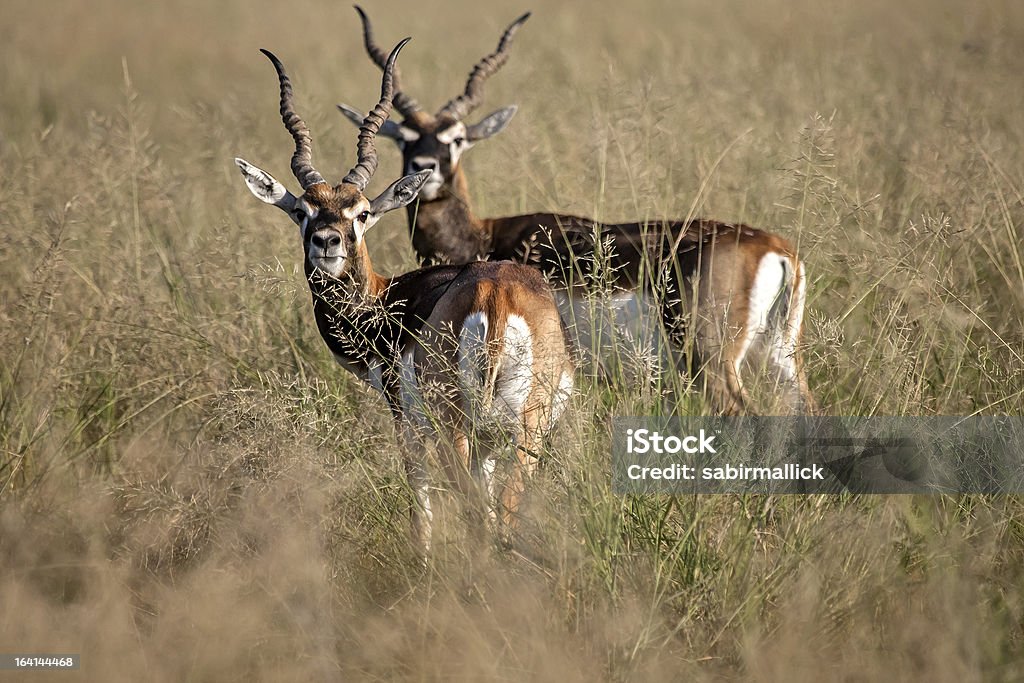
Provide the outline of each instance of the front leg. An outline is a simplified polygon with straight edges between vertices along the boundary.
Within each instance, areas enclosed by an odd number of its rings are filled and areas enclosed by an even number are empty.
[[[429,477],[426,447],[412,425],[403,420],[399,425],[404,447],[403,452],[407,481],[414,498],[410,509],[411,533],[412,546],[423,560],[430,554],[433,529],[433,512],[429,484]]]

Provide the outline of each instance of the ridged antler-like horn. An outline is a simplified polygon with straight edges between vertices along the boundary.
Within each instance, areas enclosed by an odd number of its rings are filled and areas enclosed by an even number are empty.
[[[439,111],[438,115],[446,113],[459,120],[463,119],[480,104],[483,83],[503,66],[508,58],[507,50],[515,33],[524,22],[530,17],[531,13],[527,12],[514,21],[505,31],[502,36],[495,52],[487,56],[477,63],[471,72],[466,84],[464,93],[450,101]]]
[[[307,126],[294,110],[292,101],[293,93],[291,82],[285,71],[283,64],[273,53],[265,49],[261,49],[262,53],[268,57],[275,67],[279,78],[281,98],[280,103],[280,113],[285,126],[295,141],[296,149],[292,157],[291,166],[293,173],[304,191],[314,184],[326,182],[311,164],[311,136]]]
[[[358,5],[353,5],[362,20],[363,28],[364,44],[367,52],[376,65],[383,70],[387,62],[388,55],[374,41],[372,25],[365,11]],[[393,105],[406,119],[422,109],[413,97],[407,95],[402,91],[400,83],[400,70],[396,67],[393,74],[394,88]]]
[[[342,182],[356,185],[360,191],[364,190],[377,168],[378,162],[374,141],[376,135],[390,114],[394,92],[394,78],[395,62],[400,51],[412,38],[404,38],[391,52],[384,64],[380,99],[376,106],[368,113],[360,127],[357,144],[358,162],[344,178]]]

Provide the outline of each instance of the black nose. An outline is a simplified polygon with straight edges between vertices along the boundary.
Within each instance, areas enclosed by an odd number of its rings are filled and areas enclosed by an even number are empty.
[[[322,249],[326,250],[327,248],[340,246],[341,241],[341,237],[335,233],[330,233],[326,235],[319,233],[314,233],[311,237],[312,244]]]
[[[418,158],[410,161],[409,163],[410,173],[417,173],[421,171],[429,170],[433,171],[438,169],[438,163],[436,159],[428,159]]]

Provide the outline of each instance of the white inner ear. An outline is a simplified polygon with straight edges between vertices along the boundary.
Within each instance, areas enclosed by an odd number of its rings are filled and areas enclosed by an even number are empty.
[[[266,203],[275,205],[290,212],[295,203],[295,197],[279,182],[267,172],[237,157],[234,161],[242,173],[244,181],[254,196]]]

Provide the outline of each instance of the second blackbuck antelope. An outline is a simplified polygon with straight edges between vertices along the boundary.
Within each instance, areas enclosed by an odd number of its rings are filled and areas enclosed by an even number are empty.
[[[563,318],[583,350],[607,351],[591,337],[603,327],[587,297],[594,280],[611,279],[613,316],[622,330],[655,331],[657,338],[645,344],[652,348],[667,339],[674,356],[687,359],[691,370],[702,382],[713,411],[725,414],[747,412],[749,400],[740,375],[745,359],[774,372],[787,410],[806,413],[816,409],[798,356],[806,288],[805,270],[792,245],[783,238],[749,226],[708,220],[655,220],[609,224],[578,216],[554,213],[537,213],[485,219],[474,215],[461,161],[465,152],[475,144],[503,130],[517,110],[507,106],[470,125],[464,120],[480,105],[484,82],[506,62],[512,37],[529,16],[525,14],[506,29],[495,52],[482,59],[472,70],[463,92],[432,115],[396,84],[395,105],[404,118],[400,123],[389,122],[380,132],[395,141],[402,151],[406,172],[428,172],[418,205],[407,210],[414,249],[425,262],[464,263],[478,259],[521,261],[543,270],[558,287]],[[374,62],[383,67],[387,55],[375,44],[371,23],[362,8],[356,7],[363,21],[365,47]],[[362,115],[344,104],[338,108],[357,124]],[[646,315],[653,323],[637,322]],[[592,271],[601,266],[600,278]]]
[[[427,441],[436,440],[446,482],[468,501],[481,490],[490,495],[490,512],[505,539],[512,531],[527,478],[534,466],[540,441],[561,413],[572,388],[572,369],[553,296],[542,276],[533,269],[510,263],[477,263],[428,267],[387,279],[373,270],[364,237],[383,213],[409,204],[431,174],[422,171],[404,176],[371,201],[363,194],[378,165],[374,139],[391,112],[393,64],[406,38],[385,59],[380,101],[360,124],[357,163],[338,185],[329,185],[311,163],[311,134],[293,106],[292,86],[282,64],[271,52],[263,51],[276,68],[280,86],[280,113],[296,145],[290,166],[304,193],[297,197],[266,172],[241,159],[235,159],[250,190],[258,199],[282,209],[299,228],[304,250],[304,267],[319,332],[338,362],[384,394],[408,445],[407,477],[416,498],[412,516],[412,536],[421,552],[430,548],[434,504],[426,453]],[[507,458],[498,459],[503,445],[511,448]],[[508,465],[496,472],[495,461]]]

